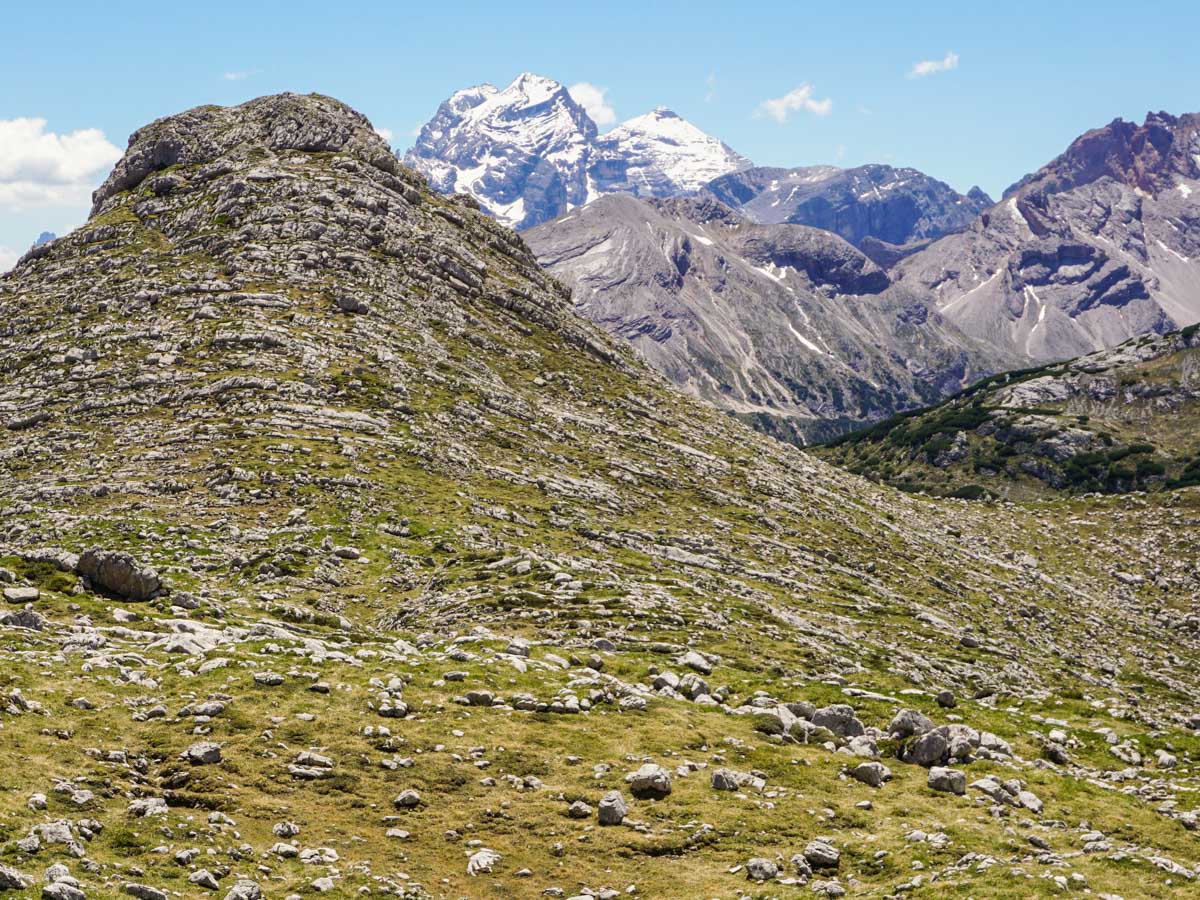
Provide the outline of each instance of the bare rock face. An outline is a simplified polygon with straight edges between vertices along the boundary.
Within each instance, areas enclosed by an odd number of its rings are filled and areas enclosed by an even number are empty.
[[[1200,320],[1200,115],[1175,116],[1152,113],[1141,126],[1119,120],[1081,136],[1058,158],[1009,189],[1002,201],[983,213],[969,230],[945,238],[897,264],[892,274],[904,287],[932,295],[934,307],[966,333],[1035,362],[1055,361],[1110,347],[1141,333],[1164,333]]]
[[[80,555],[76,570],[78,574],[88,579],[94,587],[131,601],[146,601],[156,595],[163,586],[157,572],[152,568],[142,565],[130,553],[98,549],[91,549]]]

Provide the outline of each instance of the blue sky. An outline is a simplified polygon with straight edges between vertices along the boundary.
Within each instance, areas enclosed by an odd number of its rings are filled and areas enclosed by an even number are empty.
[[[502,86],[523,70],[602,88],[618,120],[667,105],[761,165],[890,163],[915,166],[963,191],[977,183],[995,196],[1011,182],[1048,161],[1081,132],[1119,117],[1141,120],[1148,110],[1200,111],[1200,5],[1182,2],[1002,3],[848,3],[758,2],[448,3],[212,2],[182,5],[62,0],[51,7],[6,3],[0,71],[0,249],[0,257],[24,249],[43,228],[62,233],[85,220],[87,191],[105,176],[113,152],[138,125],[201,103],[229,104],[284,90],[330,93],[364,112],[403,149],[442,99],[458,88],[488,80]],[[923,77],[912,77],[921,62],[935,63]]]

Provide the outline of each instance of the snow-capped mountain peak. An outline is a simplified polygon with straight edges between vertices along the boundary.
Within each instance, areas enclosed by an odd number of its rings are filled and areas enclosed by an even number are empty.
[[[600,137],[595,123],[560,82],[526,71],[501,90],[487,83],[458,91],[443,102],[404,159],[406,163],[422,172],[437,191],[467,193],[505,224],[521,229],[551,219],[601,194],[621,192],[658,197],[692,191],[713,178],[748,167],[750,162],[664,106],[625,122]]]
[[[663,197],[695,190],[717,177],[751,167],[752,163],[719,140],[709,135],[670,109],[660,106],[649,113],[627,120],[599,139],[604,156],[624,161],[624,177],[598,185],[602,192],[628,192],[643,196]]]

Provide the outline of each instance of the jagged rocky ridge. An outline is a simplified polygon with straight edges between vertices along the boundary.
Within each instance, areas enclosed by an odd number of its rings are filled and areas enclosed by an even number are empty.
[[[1036,362],[1057,361],[1113,346],[1137,334],[1165,332],[1200,321],[1200,118],[1196,113],[1179,117],[1160,113],[1149,115],[1141,126],[1119,120],[1079,137],[1063,155],[1015,185],[967,231],[943,239],[897,265],[894,277],[914,290],[931,293],[937,309],[967,333],[1002,350],[1019,353]]]
[[[571,286],[577,310],[610,332],[631,342],[640,355],[682,389],[777,436],[803,445],[888,416],[900,407],[924,405],[956,391],[1005,362],[927,311],[919,299],[889,289],[889,276],[861,253],[831,232],[790,224],[757,225],[712,199],[641,200],[628,196],[609,196],[524,234],[540,263]]]
[[[1062,363],[998,375],[980,382],[958,396],[932,408],[905,414],[833,442],[820,453],[858,473],[910,490],[974,497],[987,495],[1038,496],[1060,490],[1078,493],[1173,489],[1200,484],[1200,446],[1193,427],[1200,410],[1200,342],[1196,326],[1164,336],[1145,335],[1114,348]]]
[[[490,215],[519,230],[558,216],[603,194],[618,192],[654,197],[671,196],[696,190],[719,175],[750,166],[750,162],[670,110],[662,107],[627,121],[601,136],[589,115],[562,84],[544,77],[524,72],[502,91],[489,83],[458,91],[443,103],[405,156],[405,162],[426,176],[436,191],[471,195]]]
[[[279,95],[229,109],[204,106],[137,131],[83,228],[33,251],[0,281],[0,635],[0,723],[11,764],[3,773],[0,889],[53,897],[209,895],[241,900],[309,892],[451,898],[485,891],[671,897],[757,892],[867,896],[930,885],[984,895],[1137,888],[1184,896],[1196,877],[1194,694],[1197,497],[1039,509],[933,504],[872,485],[764,437],[675,392],[626,349],[583,320],[518,238],[461,199],[440,198],[394,160],[364,118],[329,98]]]
[[[927,245],[931,240],[966,229],[979,214],[993,204],[989,196],[976,186],[963,196],[946,184],[913,169],[874,164],[847,169],[830,166],[790,168],[753,167],[713,179],[703,191],[752,220],[764,224],[791,223],[819,228],[836,233],[885,268]]]

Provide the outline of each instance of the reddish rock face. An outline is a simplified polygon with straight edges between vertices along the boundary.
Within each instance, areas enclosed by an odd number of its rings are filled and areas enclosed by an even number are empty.
[[[1155,193],[1171,185],[1174,176],[1197,177],[1200,173],[1200,114],[1189,114],[1178,117],[1161,112],[1149,114],[1141,126],[1119,119],[1102,128],[1089,131],[1074,141],[1063,154],[1037,172],[1008,189],[1005,194],[1058,193],[1108,176],[1132,187]]]

